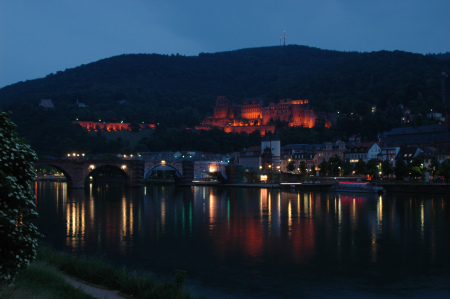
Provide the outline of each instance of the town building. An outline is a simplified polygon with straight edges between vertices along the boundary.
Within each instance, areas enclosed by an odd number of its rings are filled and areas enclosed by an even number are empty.
[[[368,163],[367,162],[372,159],[376,159],[378,154],[381,153],[381,147],[375,142],[369,142],[365,143],[359,143],[355,145],[348,148],[344,155],[345,155],[345,161],[349,160],[349,162],[354,166],[361,158],[364,162]]]
[[[292,161],[294,162],[295,168],[294,172],[297,173],[301,173],[301,167],[300,169],[301,161],[305,163],[307,173],[312,171],[314,170],[313,168],[317,165],[314,163],[314,159],[317,154],[313,152],[310,152],[306,151],[304,152],[297,152],[292,155]]]
[[[345,142],[341,141],[338,141],[334,143],[334,144],[330,142],[326,142],[324,147],[321,149],[316,151],[315,161],[315,165],[321,164],[324,159],[327,163],[328,162],[330,158],[336,155],[343,161],[345,161],[344,152],[345,154],[346,150]]]
[[[281,165],[281,151],[280,140],[279,136],[275,134],[276,135],[267,135],[263,137],[261,141],[262,161],[261,165],[263,170],[280,171]]]
[[[393,165],[391,166],[395,166],[395,164],[396,158],[400,150],[400,147],[396,146],[387,147],[383,146],[381,149],[381,152],[377,155],[377,159],[381,161],[382,162],[386,160],[390,162]]]
[[[405,146],[413,145],[422,146],[430,146],[434,147],[445,146],[450,146],[450,132],[445,124],[435,125],[412,127],[405,127],[395,128],[389,131],[385,132],[379,135],[379,141],[383,143],[388,146],[392,145]]]
[[[407,163],[411,163],[414,158],[418,156],[424,152],[424,150],[423,150],[417,146],[407,146],[409,147],[405,147],[401,148],[397,156],[397,160],[401,159],[405,161]]]
[[[246,148],[240,152],[239,159],[239,165],[245,168],[250,170],[257,171],[260,169],[261,161],[261,146],[252,146],[248,148]]]

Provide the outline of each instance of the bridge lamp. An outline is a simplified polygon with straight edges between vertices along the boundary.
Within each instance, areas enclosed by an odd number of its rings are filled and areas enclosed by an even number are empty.
[[[95,165],[90,165],[89,168],[91,170],[93,170],[95,167]]]
[[[83,152],[82,154],[83,158],[85,155]]]
[[[67,154],[68,157],[72,156],[70,155],[72,154]]]
[[[126,165],[122,165],[121,168],[123,170],[124,170],[128,167]]]
[[[164,165],[162,166],[166,165],[166,161],[165,160],[161,160],[161,165]]]
[[[71,155],[75,157],[76,155],[76,153],[74,153]]]

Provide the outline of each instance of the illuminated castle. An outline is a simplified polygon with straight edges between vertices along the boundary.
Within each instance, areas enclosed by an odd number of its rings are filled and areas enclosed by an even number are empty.
[[[244,99],[243,105],[231,104],[227,98],[223,96],[219,96],[216,101],[216,106],[214,109],[214,116],[204,119],[201,126],[197,126],[196,129],[209,130],[215,128],[219,128],[227,132],[242,132],[251,133],[258,130],[264,135],[266,131],[274,133],[276,125],[284,124],[291,127],[305,127],[312,128],[315,124],[315,119],[320,116],[309,108],[309,100],[290,100],[292,99],[282,100],[278,103],[269,102],[269,107],[265,107],[261,98]],[[330,127],[331,122],[325,118],[327,127]]]

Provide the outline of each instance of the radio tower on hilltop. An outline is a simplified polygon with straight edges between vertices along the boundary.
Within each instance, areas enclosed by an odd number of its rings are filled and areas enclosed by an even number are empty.
[[[286,44],[286,39],[285,41],[286,33],[285,35],[286,31],[284,31],[284,41],[283,46],[287,45]]]

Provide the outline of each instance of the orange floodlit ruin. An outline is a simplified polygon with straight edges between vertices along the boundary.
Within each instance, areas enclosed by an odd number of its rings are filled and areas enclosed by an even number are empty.
[[[109,132],[114,131],[120,131],[124,130],[128,131],[132,131],[132,127],[130,123],[121,123],[103,122],[81,121],[75,121],[72,123],[75,123],[79,125],[85,129],[92,132],[107,131]],[[139,124],[140,130],[147,128],[149,128],[154,129],[156,125],[152,124]]]
[[[223,96],[219,96],[216,101],[216,106],[214,109],[214,116],[204,119],[201,126],[197,126],[196,129],[210,130],[214,128],[218,128],[228,133],[233,132],[241,133],[242,132],[251,133],[257,130],[263,135],[267,132],[275,132],[276,125],[283,124],[290,127],[306,127],[311,128],[315,125],[315,121],[320,115],[312,110],[309,105],[309,100],[292,100],[290,99],[282,100],[278,103],[270,102],[269,107],[265,107],[261,98],[245,99],[242,105],[230,104],[229,99]],[[327,129],[332,125],[328,118],[324,117]]]

